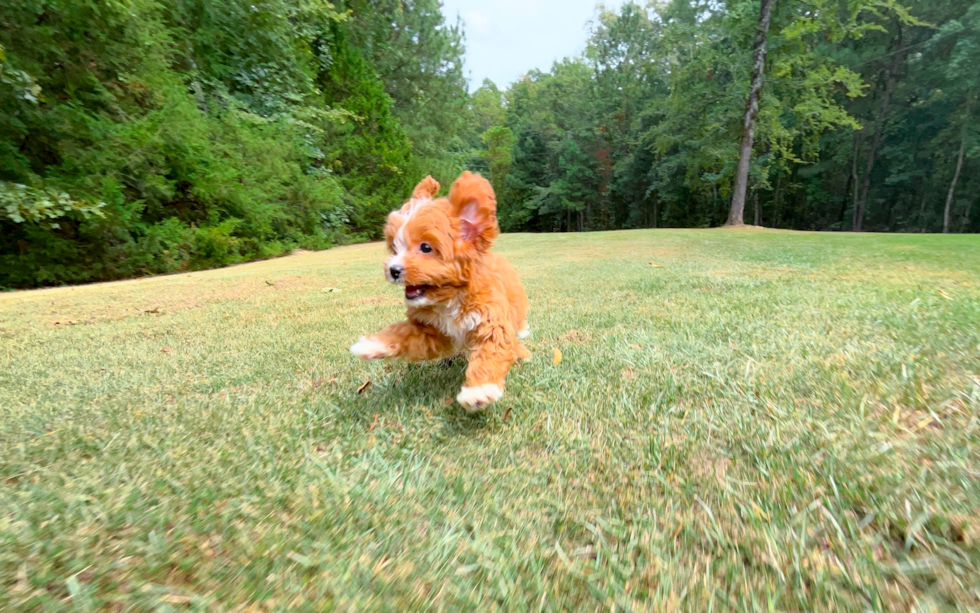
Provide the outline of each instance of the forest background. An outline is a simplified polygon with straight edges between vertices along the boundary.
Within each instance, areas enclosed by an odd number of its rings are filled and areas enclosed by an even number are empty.
[[[464,168],[483,172],[496,188],[503,230],[547,232],[723,225],[729,214],[760,18],[760,0],[681,0],[623,5],[613,12],[598,7],[584,54],[556,62],[549,72],[533,71],[506,87],[487,81],[470,92],[464,74],[463,25],[444,15],[439,0],[19,0],[2,0],[0,14],[0,289],[96,281],[206,268],[378,238],[386,213],[403,201],[419,178],[431,173],[446,186]],[[797,230],[909,232],[980,232],[980,1],[976,0],[801,0],[772,6],[745,208],[745,223]]]

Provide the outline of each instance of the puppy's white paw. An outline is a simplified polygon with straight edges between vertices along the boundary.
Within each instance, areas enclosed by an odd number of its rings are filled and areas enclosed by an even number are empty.
[[[503,394],[503,390],[498,385],[491,383],[480,386],[472,387],[463,386],[456,398],[459,404],[465,408],[468,412],[477,412],[501,398]]]
[[[519,339],[523,340],[530,336],[531,334],[529,327],[524,327],[517,335]]]
[[[352,355],[368,360],[378,359],[390,356],[390,348],[385,344],[371,338],[362,337],[349,348]]]

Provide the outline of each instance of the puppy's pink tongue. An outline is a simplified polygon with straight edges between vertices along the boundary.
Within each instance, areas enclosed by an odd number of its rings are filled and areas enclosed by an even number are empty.
[[[416,299],[424,295],[425,291],[425,286],[406,286],[405,291],[405,295],[406,299],[411,300]]]

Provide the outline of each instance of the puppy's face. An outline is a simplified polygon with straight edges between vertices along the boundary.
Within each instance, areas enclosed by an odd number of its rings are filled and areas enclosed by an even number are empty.
[[[440,185],[429,176],[416,187],[412,197],[401,209],[390,214],[384,232],[390,255],[384,264],[387,281],[405,286],[405,300],[409,307],[421,307],[448,302],[467,288],[472,267],[478,264],[479,256],[487,251],[498,232],[493,191],[486,179],[466,172],[453,185],[448,198],[434,199]]]

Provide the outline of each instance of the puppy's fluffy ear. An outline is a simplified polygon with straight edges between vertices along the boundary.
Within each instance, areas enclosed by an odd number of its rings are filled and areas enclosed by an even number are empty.
[[[460,238],[480,253],[488,250],[499,233],[499,228],[496,216],[496,202],[493,189],[489,182],[480,175],[466,171],[454,182],[450,189],[449,198],[453,215],[458,219]]]
[[[430,176],[427,176],[416,185],[412,194],[412,199],[425,200],[433,200],[438,193],[441,186],[435,179]]]

